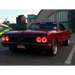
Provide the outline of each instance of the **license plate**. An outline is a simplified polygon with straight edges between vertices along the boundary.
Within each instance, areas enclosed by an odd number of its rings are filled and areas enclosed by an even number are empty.
[[[17,48],[24,49],[25,49],[25,46],[23,45],[17,45]]]

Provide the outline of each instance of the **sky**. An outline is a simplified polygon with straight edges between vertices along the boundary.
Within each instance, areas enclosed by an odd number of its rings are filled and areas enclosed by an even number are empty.
[[[29,14],[33,14],[37,15],[41,9],[0,9],[0,23],[1,23],[6,20],[5,19],[6,17],[9,22],[10,20],[10,23],[16,23],[16,17],[18,17],[18,15],[23,15],[27,18],[28,13]]]

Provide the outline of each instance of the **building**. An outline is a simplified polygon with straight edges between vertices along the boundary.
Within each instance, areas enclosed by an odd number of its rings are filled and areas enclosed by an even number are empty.
[[[3,28],[8,28],[10,26],[0,23],[0,29]]]
[[[39,15],[36,15],[32,14],[28,15],[27,20],[27,28],[31,23],[40,22],[61,22],[65,27],[67,30],[69,28],[68,21],[68,10],[42,10],[37,14]]]
[[[16,17],[16,22],[18,25],[22,25],[23,27],[27,27],[26,18],[24,15],[18,15],[17,19]]]
[[[16,23],[19,25],[25,26],[27,24],[26,21],[26,17],[23,15],[19,15],[16,19]]]

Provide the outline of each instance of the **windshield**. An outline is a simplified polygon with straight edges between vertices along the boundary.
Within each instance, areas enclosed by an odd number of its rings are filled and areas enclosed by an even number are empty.
[[[57,23],[51,22],[47,23],[34,23],[29,26],[28,29],[45,29],[56,30],[57,28]]]

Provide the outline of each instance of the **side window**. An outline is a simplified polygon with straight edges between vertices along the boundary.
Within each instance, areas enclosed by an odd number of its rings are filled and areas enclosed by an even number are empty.
[[[59,24],[59,30],[65,30],[65,29],[62,24]]]

